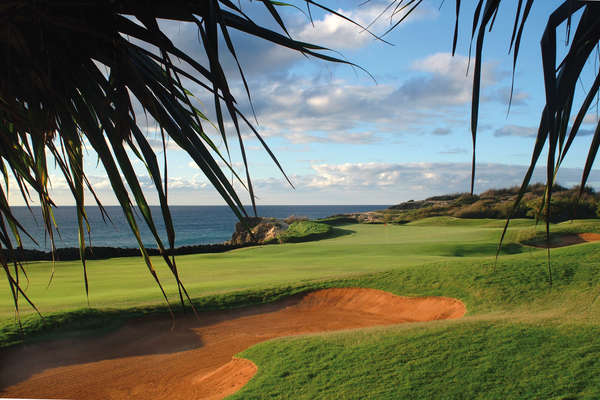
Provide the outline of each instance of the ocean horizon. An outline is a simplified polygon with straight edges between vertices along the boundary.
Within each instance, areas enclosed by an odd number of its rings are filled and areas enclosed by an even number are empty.
[[[175,247],[221,243],[230,239],[238,219],[228,206],[179,206],[175,205],[170,207],[176,237]],[[90,236],[86,240],[86,245],[128,248],[136,248],[137,244],[124,217],[120,206],[104,206],[111,220],[104,221],[98,206],[86,206],[90,229]],[[312,219],[321,218],[337,214],[372,211],[389,207],[386,205],[257,205],[257,215],[264,217],[285,218],[292,215]],[[36,239],[38,245],[25,235],[21,235],[24,248],[48,251],[50,247],[50,241],[44,229],[39,205],[31,207],[31,211],[25,206],[10,207],[13,213],[29,234]],[[76,206],[59,206],[54,209],[54,215],[59,229],[55,234],[55,248],[78,247]],[[137,218],[143,243],[148,247],[157,247],[153,237],[138,211]],[[150,206],[158,230],[162,240],[167,245],[167,239],[159,206]],[[250,207],[246,206],[248,215],[254,215]]]

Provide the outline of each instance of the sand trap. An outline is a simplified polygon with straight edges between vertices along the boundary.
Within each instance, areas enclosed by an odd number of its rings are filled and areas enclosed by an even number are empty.
[[[545,243],[536,244],[532,244],[531,246],[541,248],[548,248],[546,247],[554,248],[567,246],[577,244],[596,241],[600,241],[600,234],[596,233],[582,233],[578,234],[567,234],[552,238],[548,247]]]
[[[280,302],[228,311],[203,313],[200,320],[192,317],[178,317],[174,331],[168,318],[156,317],[133,321],[117,331],[99,338],[63,340],[14,348],[0,353],[0,396],[75,399],[221,399],[240,389],[258,370],[251,361],[232,357],[237,353],[259,342],[283,336],[411,322],[458,318],[464,315],[466,308],[459,300],[441,297],[408,298],[373,289],[346,288],[321,290],[291,297]]]

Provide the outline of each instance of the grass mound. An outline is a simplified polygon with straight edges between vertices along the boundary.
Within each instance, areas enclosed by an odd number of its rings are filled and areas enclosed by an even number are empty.
[[[230,399],[292,398],[297,399],[348,399],[361,398],[384,399],[490,399],[511,398],[564,399],[568,398],[595,399],[600,397],[600,376],[597,372],[600,344],[597,338],[600,333],[599,328],[557,327],[546,325],[457,321],[449,324],[444,322],[429,326],[381,328],[315,337],[281,339],[257,345],[240,354],[259,365],[258,373],[248,385]]]
[[[305,220],[297,221],[291,223],[286,231],[279,236],[279,241],[282,243],[295,243],[318,240],[328,237],[332,232],[333,228],[329,225],[313,221]]]

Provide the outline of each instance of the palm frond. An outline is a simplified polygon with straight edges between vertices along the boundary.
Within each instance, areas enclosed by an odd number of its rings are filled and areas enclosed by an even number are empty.
[[[9,259],[0,259],[18,312],[20,296],[35,307],[21,288],[22,266],[18,265],[16,253],[21,246],[21,234],[28,234],[13,215],[8,201],[9,179],[14,179],[27,205],[35,195],[41,207],[44,225],[53,249],[57,227],[53,220],[53,203],[49,192],[48,157],[52,158],[65,179],[76,204],[79,243],[86,296],[89,290],[85,258],[86,239],[89,229],[85,208],[85,189],[90,190],[99,206],[103,207],[86,177],[83,164],[85,142],[96,153],[104,168],[150,273],[154,278],[165,299],[169,301],[140,236],[138,222],[134,215],[134,206],[139,210],[177,284],[181,303],[192,301],[180,279],[175,260],[169,257],[167,249],[175,246],[175,232],[168,206],[167,171],[161,172],[160,164],[136,118],[133,104],[137,104],[161,127],[165,152],[165,135],[187,152],[239,219],[246,215],[243,203],[217,162],[225,162],[227,168],[233,170],[203,128],[208,119],[193,106],[193,96],[183,82],[193,82],[213,98],[217,126],[228,153],[229,147],[225,120],[232,121],[243,158],[246,178],[242,185],[247,188],[254,208],[254,194],[242,138],[241,120],[257,137],[283,173],[281,166],[267,145],[246,117],[240,113],[221,62],[220,40],[236,61],[248,98],[250,92],[229,31],[234,29],[295,51],[327,61],[352,64],[328,54],[326,48],[292,39],[277,8],[288,4],[266,1],[260,2],[284,34],[259,25],[229,0],[150,2],[137,0],[68,2],[48,0],[5,2],[0,8],[3,23],[0,32],[0,164],[4,181],[0,186],[0,249],[7,248]],[[197,26],[207,62],[203,64],[175,46],[160,28],[159,20],[189,21]],[[167,236],[165,244],[157,231],[155,220],[132,164],[132,156],[142,161],[157,192]],[[308,0],[307,4],[321,6]]]
[[[517,209],[529,183],[544,146],[548,144],[546,193],[540,209],[546,212],[546,228],[549,233],[550,205],[552,190],[558,170],[579,131],[582,122],[599,90],[600,84],[600,75],[596,70],[597,75],[577,113],[573,122],[571,121],[576,85],[580,79],[584,67],[600,44],[600,3],[594,1],[564,0],[550,13],[541,42],[541,47],[546,103],[540,119],[538,132],[529,167],[524,177],[519,194],[512,210]],[[504,1],[500,0],[477,0],[473,14],[471,34],[471,47],[475,39],[475,59],[471,114],[471,129],[473,149],[471,184],[471,194],[474,190],[475,178],[475,162],[477,131],[479,112],[482,57],[484,52],[485,32],[491,30],[500,7],[504,6],[514,11],[514,21],[510,35],[509,52],[513,51],[513,70],[509,104],[509,111],[512,99],[518,56],[525,25],[535,0]],[[585,186],[600,145],[600,125],[594,133],[581,179],[581,189]],[[568,49],[566,56],[561,60],[557,60],[557,28],[563,24],[567,25],[566,45]],[[452,44],[452,55],[456,50],[460,16],[461,0],[455,0],[456,12],[456,20]],[[396,9],[405,8],[416,1],[392,0],[388,6],[395,5]],[[498,255],[509,224],[509,217],[503,231],[498,249]],[[572,24],[576,21],[575,34],[571,36]],[[468,52],[470,60],[472,46]]]
[[[600,44],[600,5],[596,2],[586,2],[574,0],[566,0],[550,14],[541,42],[541,50],[546,101],[540,120],[537,137],[529,167],[524,177],[519,194],[512,210],[517,209],[529,183],[544,146],[548,144],[547,169],[547,186],[541,209],[545,210],[546,230],[549,238],[550,205],[553,187],[558,170],[579,130],[584,117],[598,92],[600,81],[598,75],[590,88],[572,123],[571,122],[573,102],[575,98],[576,85],[580,78],[584,67],[593,55],[593,50]],[[475,54],[475,69],[473,77],[473,88],[471,126],[474,155],[479,105],[480,70],[484,33],[491,18],[496,15],[501,5],[501,0],[480,0],[475,10],[473,18],[473,38],[477,31],[477,40]],[[515,8],[515,18],[510,43],[509,51],[513,50],[513,74],[511,88],[511,101],[513,92],[515,72],[520,45],[525,25],[534,1],[528,0],[523,6],[523,0],[516,3],[512,2],[507,6]],[[576,13],[581,12],[573,39],[567,38],[568,51],[565,57],[558,63],[557,56],[557,29],[561,24],[565,23],[569,32]],[[585,186],[600,144],[600,129],[596,129],[583,172],[581,186]],[[498,255],[510,221],[510,216],[505,225],[498,248]],[[473,154],[473,169],[471,181],[471,192],[473,191],[475,167]],[[552,281],[550,267],[548,280]],[[461,0],[456,0],[458,8]]]

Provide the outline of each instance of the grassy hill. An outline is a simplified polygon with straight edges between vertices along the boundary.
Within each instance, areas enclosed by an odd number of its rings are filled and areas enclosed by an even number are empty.
[[[515,219],[497,265],[494,257],[503,221],[435,217],[400,225],[353,224],[335,227],[336,236],[322,241],[247,248],[224,253],[181,256],[177,258],[182,277],[200,309],[228,308],[274,300],[301,291],[329,287],[369,287],[407,296],[433,295],[460,298],[469,310],[463,319],[278,339],[254,346],[240,354],[259,365],[259,373],[233,398],[248,399],[281,398],[307,399],[320,398],[426,399],[509,398],[600,398],[600,241],[553,249],[550,256],[554,283],[549,285],[546,251],[521,244],[521,238],[534,236],[539,229],[531,219]],[[81,266],[76,262],[57,263],[54,283],[47,289],[48,263],[29,263],[29,293],[47,316],[43,321],[31,315],[24,318],[27,341],[67,335],[98,334],[133,316],[166,311],[158,292],[140,260],[130,258],[92,261],[88,264],[91,286],[91,309],[87,309],[81,279]],[[16,331],[8,289],[0,288],[0,315],[4,316],[0,337],[3,345],[23,340]],[[579,232],[600,231],[600,221],[586,220],[552,225],[558,231]],[[176,287],[162,266],[158,267],[172,299],[176,299]]]
[[[385,210],[332,217],[320,221],[334,224],[338,221],[345,221],[350,220],[361,223],[396,223],[401,224],[425,218],[439,216],[451,216],[459,218],[485,218],[506,219],[511,213],[520,187],[501,189],[492,189],[477,195],[472,195],[468,193],[458,193],[433,197],[417,201],[412,200],[392,206]],[[600,195],[595,193],[594,189],[586,187],[580,199],[578,199],[579,187],[568,189],[559,185],[554,185],[551,203],[551,222],[559,222],[574,219],[597,218],[600,202]],[[539,183],[529,186],[519,206],[512,217],[517,218],[530,218],[545,219],[545,209],[541,209],[542,198],[544,194],[545,185]]]

